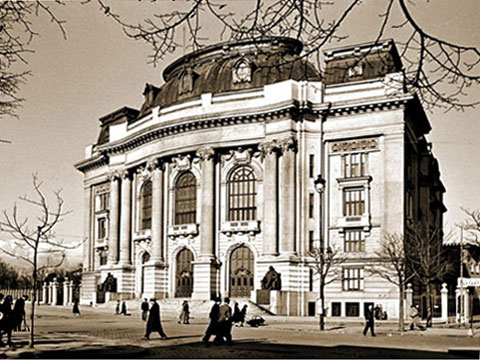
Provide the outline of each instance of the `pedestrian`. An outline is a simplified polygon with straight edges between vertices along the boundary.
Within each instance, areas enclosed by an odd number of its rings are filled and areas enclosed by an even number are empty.
[[[149,310],[149,306],[147,298],[144,298],[144,300],[141,305],[142,316],[142,320],[145,321],[147,320]]]
[[[73,304],[73,308],[72,311],[74,315],[78,316],[80,315],[79,302],[78,300],[75,300]]]
[[[368,308],[365,313],[365,318],[366,322],[365,327],[363,331],[363,335],[366,336],[367,333],[369,328],[370,328],[372,337],[373,336],[376,336],[374,332],[374,322],[375,318],[374,314],[373,305],[369,305]]]
[[[115,315],[120,315],[120,300],[117,300],[115,310]]]
[[[127,308],[126,303],[127,302],[123,301],[121,307],[121,314],[125,316],[127,315]]]
[[[240,326],[243,327],[244,325],[244,324],[246,317],[247,309],[247,305],[245,304],[241,310],[240,313]]]
[[[14,327],[15,323],[14,315],[12,311],[12,303],[13,299],[11,295],[7,295],[4,299],[0,306],[0,346],[5,346],[2,339],[4,334],[8,335],[7,336],[7,345],[12,346],[13,344],[11,339],[12,331]]]
[[[182,305],[182,307],[178,322],[178,323],[189,324],[189,314],[190,314],[189,310],[189,306],[188,301],[185,300]]]
[[[420,316],[418,308],[420,306],[416,305],[417,306],[412,305],[410,309],[410,315],[411,321],[410,326],[410,330],[415,330],[415,326],[416,327],[422,331],[426,329],[421,325],[420,324]]]
[[[164,332],[161,324],[160,315],[160,308],[155,298],[150,299],[151,305],[146,326],[146,333],[144,338],[148,340],[151,333],[154,332],[158,332],[163,340],[167,339],[167,335]]]
[[[231,331],[232,325],[232,310],[229,304],[230,300],[227,296],[219,309],[218,324],[218,330],[217,335],[214,341],[215,344],[221,344],[225,341],[227,345],[231,345],[232,343]]]
[[[240,321],[240,310],[239,306],[237,302],[234,302],[234,307],[232,319],[232,323],[235,324],[239,323]]]
[[[25,300],[22,296],[15,301],[14,309],[13,307],[13,313],[15,317],[14,321],[15,321],[14,329],[12,330],[17,331],[21,331],[22,324],[25,318]]]
[[[210,311],[209,316],[210,322],[207,328],[204,336],[202,340],[208,347],[209,340],[212,335],[217,335],[218,329],[218,322],[220,303],[220,299],[221,298],[217,297],[214,299],[214,303]]]

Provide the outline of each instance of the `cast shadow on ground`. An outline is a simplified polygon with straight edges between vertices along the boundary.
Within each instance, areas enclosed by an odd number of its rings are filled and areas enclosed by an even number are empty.
[[[21,358],[49,358],[53,359],[66,358],[124,358],[195,358],[199,359],[210,358],[262,358],[266,359],[275,358],[347,358],[422,358],[427,359],[450,358],[473,358],[478,359],[478,352],[473,351],[456,353],[405,349],[399,349],[365,346],[350,346],[346,345],[332,346],[309,346],[278,344],[274,344],[256,340],[245,340],[234,342],[232,346],[224,345],[216,346],[211,344],[207,347],[202,342],[185,343],[168,345],[168,340],[162,342],[162,346],[148,346],[144,347],[138,346],[92,346],[88,348],[76,350],[66,350],[48,351],[32,353],[26,352],[19,354]]]

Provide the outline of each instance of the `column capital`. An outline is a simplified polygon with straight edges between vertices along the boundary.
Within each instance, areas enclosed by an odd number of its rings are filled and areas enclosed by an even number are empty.
[[[121,178],[121,172],[118,170],[113,170],[109,172],[108,171],[107,177],[110,182],[112,182],[116,180],[120,180]]]
[[[212,160],[215,154],[215,152],[213,148],[211,147],[202,147],[198,149],[197,148],[196,155],[201,162],[205,161]]]
[[[282,153],[284,153],[288,151],[296,151],[297,145],[297,141],[295,137],[293,136],[288,136],[288,137],[280,139],[277,140],[278,146]]]
[[[146,169],[147,171],[152,172],[155,170],[163,170],[164,168],[164,163],[161,159],[157,158],[151,158],[147,160]]]
[[[278,145],[276,140],[265,140],[267,141],[260,142],[258,146],[259,149],[262,155],[263,156],[274,153],[278,148]]]
[[[122,180],[132,180],[132,173],[130,169],[124,169],[120,171],[120,176]]]

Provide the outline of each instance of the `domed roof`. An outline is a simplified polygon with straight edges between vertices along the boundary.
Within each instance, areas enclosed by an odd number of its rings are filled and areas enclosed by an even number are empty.
[[[145,99],[140,116],[143,116],[146,110],[154,106],[164,107],[185,101],[199,98],[202,93],[220,93],[239,90],[258,88],[270,84],[290,79],[297,80],[320,80],[319,73],[313,65],[300,57],[303,46],[301,42],[293,38],[277,37],[271,38],[222,43],[210,46],[183,56],[168,66],[163,73],[165,83],[161,88],[149,87],[150,95],[146,94]]]

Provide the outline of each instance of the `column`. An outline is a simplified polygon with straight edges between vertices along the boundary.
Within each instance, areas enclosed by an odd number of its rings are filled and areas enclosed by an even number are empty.
[[[277,161],[276,144],[272,141],[267,141],[259,144],[259,147],[264,157],[264,184],[263,191],[264,195],[263,242],[263,255],[278,255],[278,206],[277,189],[278,185],[277,168]]]
[[[47,304],[48,302],[47,295],[48,297],[47,292],[47,284],[43,283],[42,286],[42,304]]]
[[[51,305],[57,305],[58,301],[58,286],[59,284],[56,278],[54,278],[52,285],[52,298]]]
[[[295,139],[291,137],[279,141],[282,152],[282,156],[280,159],[280,178],[279,182],[280,186],[279,204],[280,212],[280,254],[289,256],[295,254],[295,215],[296,217],[295,207]]]
[[[194,263],[194,287],[192,297],[196,299],[210,300],[216,293],[216,280],[217,270],[215,267],[215,252],[214,254],[215,236],[214,225],[215,218],[214,213],[215,195],[214,191],[215,187],[214,166],[214,150],[208,146],[197,150],[197,157],[200,159],[202,176],[201,177],[201,219],[197,219],[200,223],[200,256]]]
[[[442,321],[448,322],[448,293],[447,284],[445,283],[442,284],[441,295],[441,317]]]
[[[164,211],[164,164],[158,159],[150,159],[147,164],[147,169],[151,172],[152,190],[152,215],[151,238],[151,244],[152,254],[149,262],[144,265],[144,273],[145,283],[143,297],[154,297],[158,299],[164,298],[168,296],[168,272],[165,266],[164,259]]]
[[[69,305],[69,282],[68,278],[66,278],[63,283],[63,306],[65,306]]]
[[[110,198],[109,221],[109,226],[108,249],[108,265],[112,266],[118,262],[119,219],[119,183],[120,179],[117,173],[110,176]]]
[[[164,174],[162,164],[158,162],[152,163],[152,220],[151,233],[152,255],[151,259],[155,261],[164,261],[163,246],[163,202]]]
[[[131,201],[132,181],[130,172],[126,170],[122,173],[121,194],[120,226],[120,259],[119,264],[124,265],[130,265],[131,263]]]
[[[202,191],[201,200],[201,220],[200,225],[201,247],[200,256],[206,258],[214,258],[214,209],[215,199],[214,188],[215,184],[214,171],[214,152],[212,148],[207,147],[207,148],[198,149],[197,154],[202,162],[202,172],[201,187]]]
[[[51,305],[52,303],[52,287],[53,289],[52,283],[49,283],[48,286],[48,301],[47,303]]]
[[[413,291],[411,283],[407,284],[407,289],[405,290],[406,296],[405,306],[406,308],[404,314],[405,312],[405,318],[408,319],[409,319],[410,310],[412,305],[413,305]]]
[[[84,271],[91,271],[90,265],[91,263],[90,259],[90,255],[91,249],[93,245],[94,238],[92,237],[90,216],[92,207],[91,198],[91,187],[89,186],[84,189],[84,239],[86,239],[82,246],[83,248],[83,267]],[[45,297],[42,302],[47,303]]]

